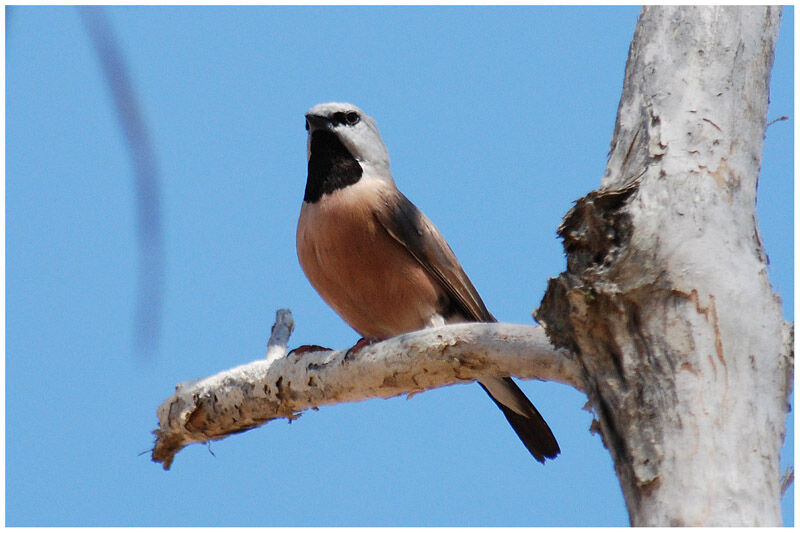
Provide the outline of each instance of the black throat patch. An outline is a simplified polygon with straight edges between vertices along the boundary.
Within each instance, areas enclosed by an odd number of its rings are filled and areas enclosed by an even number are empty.
[[[358,162],[350,153],[334,133],[324,130],[317,130],[312,133],[308,166],[308,177],[304,197],[304,202],[313,203],[319,200],[324,194],[328,194],[358,182],[362,176],[363,170]]]

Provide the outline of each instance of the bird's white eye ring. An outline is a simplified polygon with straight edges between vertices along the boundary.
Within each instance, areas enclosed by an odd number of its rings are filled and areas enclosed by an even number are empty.
[[[360,117],[357,112],[352,111],[347,113],[345,119],[346,117],[347,124],[351,126],[356,124],[360,121]]]

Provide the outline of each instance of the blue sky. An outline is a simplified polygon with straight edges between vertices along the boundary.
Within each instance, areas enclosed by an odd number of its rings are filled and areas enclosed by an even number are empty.
[[[533,460],[477,385],[447,387],[415,396],[328,407],[211,444],[183,449],[168,473],[149,460],[156,408],[177,384],[263,357],[276,308],[291,307],[297,324],[291,345],[313,343],[345,349],[359,337],[318,298],[297,264],[293,237],[306,177],[304,111],[320,101],[350,101],[377,119],[399,187],[437,223],[491,310],[502,321],[528,324],[548,281],[566,266],[555,229],[573,201],[598,186],[604,170],[638,8],[166,8],[117,7],[106,10],[124,53],[156,154],[161,190],[165,258],[163,318],[158,352],[145,357],[134,348],[138,258],[133,166],[100,65],[77,9],[69,7],[23,7],[6,13],[6,519],[12,525],[627,525],[627,514],[609,455],[590,427],[584,396],[562,385],[534,382],[520,383],[551,425],[564,453],[544,467]],[[783,299],[785,318],[793,320],[793,119],[772,125],[767,133],[757,209],[775,288]],[[793,114],[793,8],[786,8],[772,76],[770,119]],[[793,465],[792,416],[781,465]],[[793,524],[793,487],[783,500],[784,520]]]

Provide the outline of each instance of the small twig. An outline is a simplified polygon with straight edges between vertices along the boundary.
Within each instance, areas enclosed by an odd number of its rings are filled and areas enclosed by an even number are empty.
[[[794,480],[794,471],[792,466],[789,466],[785,472],[781,480],[781,496],[784,496],[789,487],[791,486]]]
[[[781,121],[789,120],[789,117],[787,116],[781,116],[767,123],[766,128],[768,128],[775,123]]]

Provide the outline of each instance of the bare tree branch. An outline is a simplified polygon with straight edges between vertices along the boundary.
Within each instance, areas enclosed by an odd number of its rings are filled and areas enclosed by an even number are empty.
[[[443,326],[402,335],[366,347],[355,353],[344,351],[318,351],[280,357],[271,352],[269,359],[256,361],[204,379],[178,384],[175,393],[158,408],[159,427],[152,459],[168,469],[176,453],[188,444],[213,440],[256,427],[276,418],[296,419],[301,411],[324,405],[414,394],[430,389],[458,383],[471,382],[482,376],[512,376],[561,382],[583,390],[581,372],[566,351],[553,348],[541,327],[495,323],[486,323]],[[290,332],[291,315],[280,317],[272,334]],[[280,340],[272,344],[280,347]]]

